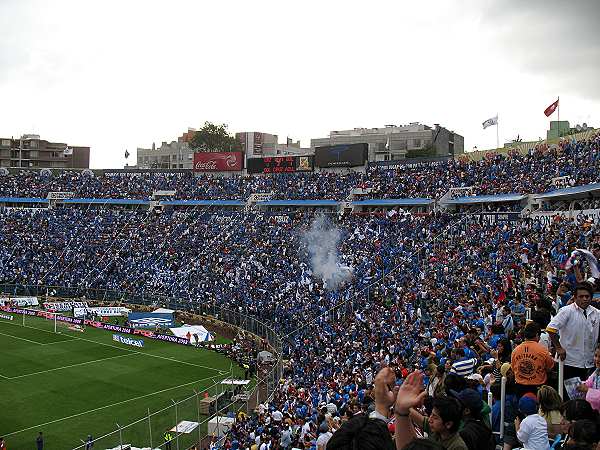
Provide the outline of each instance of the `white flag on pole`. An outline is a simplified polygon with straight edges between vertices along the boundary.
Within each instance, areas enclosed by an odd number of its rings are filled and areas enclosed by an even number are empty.
[[[498,116],[495,116],[483,122],[483,129],[485,129],[490,126],[497,125],[498,123]]]

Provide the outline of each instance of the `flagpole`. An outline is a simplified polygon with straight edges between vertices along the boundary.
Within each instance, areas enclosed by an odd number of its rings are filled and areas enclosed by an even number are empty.
[[[560,126],[560,97],[558,96],[557,102],[558,120],[558,136],[559,142],[561,137]]]
[[[499,149],[499,133],[498,129],[499,127],[498,112],[496,118],[497,135],[497,149]]]

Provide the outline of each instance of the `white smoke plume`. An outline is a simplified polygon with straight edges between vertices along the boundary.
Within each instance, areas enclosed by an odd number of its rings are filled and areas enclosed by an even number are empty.
[[[353,268],[341,264],[338,247],[341,237],[341,232],[331,224],[329,220],[323,216],[318,216],[312,223],[310,228],[302,237],[302,241],[308,251],[313,277],[320,279],[325,283],[325,287],[329,290],[337,290],[342,284],[352,279]]]

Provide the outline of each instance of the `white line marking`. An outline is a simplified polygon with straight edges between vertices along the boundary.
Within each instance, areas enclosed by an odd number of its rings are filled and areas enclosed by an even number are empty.
[[[33,429],[41,428],[45,426],[80,416],[90,413],[109,408],[151,396],[197,383],[216,377],[207,377],[202,379],[196,380],[191,382],[168,388],[154,392],[111,404],[96,408],[83,412],[75,414],[51,421],[6,434],[6,433],[2,436],[10,436]]]
[[[40,345],[44,345],[44,344],[39,342],[16,336],[0,332],[0,336],[1,335],[7,336],[12,338],[21,340],[29,342],[35,344]]]
[[[185,361],[178,360],[174,358],[151,354],[152,353],[141,352],[126,348],[118,346],[76,336],[69,336],[74,340],[79,340],[110,347],[115,348],[132,353],[139,354],[178,363],[211,370],[217,372],[220,374],[230,373],[229,372],[218,369],[211,367],[200,365]],[[7,323],[7,325],[22,326],[26,328],[34,329],[40,331],[46,332],[51,334],[55,334],[54,332],[40,329],[26,325],[23,325],[15,323]]]
[[[74,339],[63,339],[65,340],[55,341],[55,342],[40,344],[44,346],[45,346],[58,344],[68,342],[76,340]]]
[[[51,372],[79,366],[95,363],[108,360],[125,357],[132,356],[134,355],[129,353],[105,358],[98,359],[90,361],[59,367],[22,375],[10,377],[5,377],[11,380],[16,379],[23,378],[39,374]]]
[[[9,377],[5,376],[1,374],[0,373],[0,377],[5,379],[9,379]]]

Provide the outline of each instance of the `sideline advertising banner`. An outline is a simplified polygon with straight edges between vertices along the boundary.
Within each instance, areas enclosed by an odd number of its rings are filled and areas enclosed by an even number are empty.
[[[243,168],[243,152],[196,152],[194,155],[194,172],[211,172],[234,171],[241,171]]]
[[[113,334],[113,341],[132,346],[140,348],[144,348],[144,341],[141,339],[134,339],[130,337],[122,336],[117,334]]]
[[[148,328],[153,329],[157,327],[166,328],[173,327],[174,323],[173,314],[157,313],[133,312],[128,314],[128,323],[135,328]]]
[[[51,314],[44,311],[29,310],[25,309],[9,307],[1,307],[0,310],[10,313],[21,314],[32,316],[44,317],[49,320],[55,320],[70,323],[76,325],[83,325],[124,334],[139,335],[155,340],[170,342],[182,345],[190,345],[189,341],[184,338],[180,338],[176,336],[158,333],[152,331],[127,327],[91,320],[86,320],[70,317]]]

